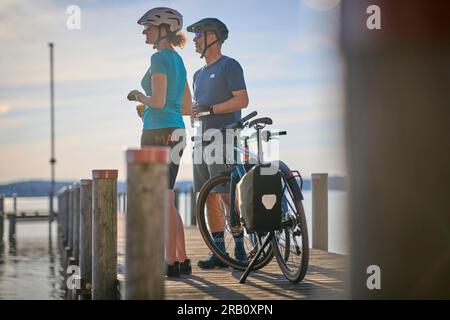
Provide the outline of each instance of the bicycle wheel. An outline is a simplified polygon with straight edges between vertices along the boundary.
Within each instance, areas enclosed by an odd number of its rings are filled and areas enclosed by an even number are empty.
[[[272,244],[275,256],[281,270],[287,279],[293,283],[297,283],[303,279],[307,271],[309,260],[309,248],[307,227],[304,209],[302,203],[302,198],[301,191],[294,177],[291,176],[290,170],[287,165],[280,161],[279,164],[279,169],[282,174],[282,186],[283,190],[282,205],[282,229],[275,232],[275,236],[273,237]]]
[[[200,191],[197,203],[197,220],[200,231],[205,242],[211,251],[222,261],[229,266],[238,270],[245,270],[251,260],[256,254],[258,250],[262,245],[263,238],[266,234],[259,234],[252,232],[248,232],[239,216],[235,218],[240,222],[238,227],[232,228],[230,222],[230,192],[231,178],[228,174],[215,177],[204,184]],[[273,257],[273,250],[270,244],[260,256],[254,267],[254,270],[260,269],[269,263]],[[238,199],[236,194],[235,203],[237,207]]]

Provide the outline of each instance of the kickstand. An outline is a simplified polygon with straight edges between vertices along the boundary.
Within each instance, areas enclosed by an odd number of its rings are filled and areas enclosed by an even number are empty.
[[[244,273],[241,277],[239,281],[239,283],[244,284],[246,280],[246,279],[252,270],[256,262],[259,257],[263,252],[265,248],[270,242],[271,241],[273,236],[273,232],[270,232],[266,237],[262,245],[257,252],[257,253],[253,258],[246,269]]]

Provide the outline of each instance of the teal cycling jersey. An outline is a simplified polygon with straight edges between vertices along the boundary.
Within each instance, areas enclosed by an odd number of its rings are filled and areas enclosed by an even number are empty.
[[[147,96],[152,96],[151,79],[152,73],[162,73],[166,75],[167,79],[166,102],[163,108],[154,108],[151,106],[146,106],[143,116],[143,130],[149,130],[163,128],[185,128],[182,116],[181,107],[184,88],[186,81],[186,70],[182,58],[175,50],[164,49],[153,54],[151,58],[151,64],[141,81],[141,85]]]

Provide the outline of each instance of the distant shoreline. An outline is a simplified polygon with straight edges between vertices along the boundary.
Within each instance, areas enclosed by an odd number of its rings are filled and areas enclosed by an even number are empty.
[[[44,197],[48,196],[50,188],[50,181],[42,180],[31,180],[29,181],[21,181],[0,185],[0,195],[3,195],[7,197],[12,197],[15,192],[18,197]],[[329,190],[347,190],[348,182],[347,184],[348,179],[346,177],[334,176],[330,176],[328,180]],[[188,191],[192,184],[192,180],[181,180],[176,183],[176,187],[182,191]],[[71,185],[75,181],[57,181],[55,184],[55,192],[65,186]],[[303,179],[303,190],[311,190],[311,179]],[[117,191],[120,193],[125,191],[126,183],[119,180]]]

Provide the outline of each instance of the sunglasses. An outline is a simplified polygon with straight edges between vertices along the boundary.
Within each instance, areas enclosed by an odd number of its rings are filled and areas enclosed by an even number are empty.
[[[202,33],[203,32],[195,32],[195,37],[193,38],[197,39],[201,37]]]

